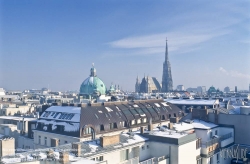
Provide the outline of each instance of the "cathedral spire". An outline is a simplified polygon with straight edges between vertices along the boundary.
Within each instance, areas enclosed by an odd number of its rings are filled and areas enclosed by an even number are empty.
[[[168,58],[168,50],[167,37],[166,39],[166,43],[165,56],[165,61],[166,63],[169,59]]]
[[[166,45],[165,56],[165,60],[163,64],[163,69],[162,84],[162,92],[169,92],[173,90],[173,83],[171,71],[171,67],[168,55],[168,51],[167,38],[166,40]]]

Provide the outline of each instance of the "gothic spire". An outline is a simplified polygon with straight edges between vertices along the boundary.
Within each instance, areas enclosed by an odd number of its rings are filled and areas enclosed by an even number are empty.
[[[166,39],[166,43],[165,56],[165,61],[166,63],[169,59],[168,58],[168,50],[167,37]]]

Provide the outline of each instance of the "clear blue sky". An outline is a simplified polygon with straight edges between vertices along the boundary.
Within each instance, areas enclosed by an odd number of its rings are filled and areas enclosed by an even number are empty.
[[[87,1],[79,0],[20,0],[0,0],[0,86],[11,90],[46,87],[49,85],[52,90],[78,90],[83,80],[89,76],[89,71],[93,62],[97,70],[97,74],[109,88],[111,83],[118,84],[127,90],[133,90],[137,73],[141,79],[144,74],[155,77],[161,82],[165,47],[165,39],[168,38],[169,51],[174,87],[180,84],[190,87],[195,87],[203,85],[208,87],[212,85],[222,90],[226,85],[232,88],[237,85],[239,89],[247,89],[250,81],[250,1],[226,0],[216,1],[206,0],[202,1],[186,0],[164,0],[154,1],[140,0],[136,1],[130,0],[111,1],[91,0]]]

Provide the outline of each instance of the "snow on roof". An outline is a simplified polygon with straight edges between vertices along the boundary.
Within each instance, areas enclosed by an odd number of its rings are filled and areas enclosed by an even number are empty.
[[[47,110],[46,108],[47,113],[48,111],[57,112],[69,113],[73,113],[80,114],[81,110],[81,107],[67,106],[53,106],[49,107]]]
[[[173,125],[174,129],[180,132],[180,131],[184,131],[189,130],[194,128],[195,127],[191,124],[185,123],[186,122],[183,122],[179,123],[177,125],[177,123]]]
[[[127,143],[123,143],[123,145],[128,145],[136,143],[141,142],[148,140],[149,139],[136,134],[133,134],[135,135],[131,138],[127,139]],[[122,134],[123,136],[128,137],[130,136],[127,134]]]
[[[151,135],[159,136],[171,138],[178,138],[176,139],[183,137],[187,135],[188,134],[183,133],[179,133],[173,130],[169,130],[169,129],[165,131],[160,131],[157,129],[156,131],[155,129]]]
[[[193,120],[192,126],[193,124],[194,128],[201,129],[210,129],[218,126],[218,125],[211,123],[200,120],[195,120],[197,119]]]
[[[42,129],[46,131],[46,129],[47,131],[47,125],[52,124],[52,130],[56,129],[57,127],[57,125],[63,125],[64,127],[64,131],[70,132],[74,131],[78,131],[80,126],[79,123],[73,123],[61,122],[51,121],[43,120],[39,120],[36,122],[44,123],[45,126],[43,127],[46,127],[46,128],[44,128]]]
[[[174,104],[185,105],[211,105],[215,104],[216,100],[210,100],[194,99],[164,99],[164,101]]]
[[[36,118],[27,118],[14,116],[0,116],[0,119],[4,119],[13,120],[22,121],[23,119],[24,118],[24,121],[29,121],[38,119]]]

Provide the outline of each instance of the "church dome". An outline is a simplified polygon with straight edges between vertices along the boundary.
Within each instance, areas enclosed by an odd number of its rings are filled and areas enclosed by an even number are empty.
[[[102,80],[98,78],[96,74],[96,70],[93,65],[90,71],[90,77],[89,77],[83,81],[83,82],[80,87],[80,94],[85,95],[91,95],[95,94],[100,96],[101,95],[105,95],[106,91],[106,89],[105,85]]]

